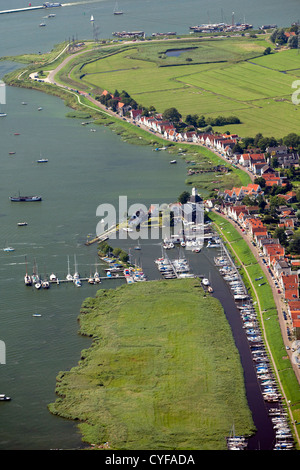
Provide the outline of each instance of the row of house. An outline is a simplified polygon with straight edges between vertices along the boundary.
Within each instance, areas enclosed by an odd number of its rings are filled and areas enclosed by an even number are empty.
[[[300,328],[300,309],[299,286],[299,278],[298,271],[293,271],[292,267],[300,265],[299,260],[292,260],[286,255],[284,246],[282,246],[279,240],[270,236],[268,229],[257,215],[258,206],[249,207],[238,203],[234,206],[231,202],[223,205],[223,212],[230,218],[236,221],[243,230],[250,234],[254,244],[259,248],[261,256],[265,257],[267,267],[272,275],[277,278],[284,299],[288,306],[288,312],[292,321],[293,328]],[[280,222],[277,226],[289,229],[294,228],[296,219],[291,208],[284,206],[279,208]]]

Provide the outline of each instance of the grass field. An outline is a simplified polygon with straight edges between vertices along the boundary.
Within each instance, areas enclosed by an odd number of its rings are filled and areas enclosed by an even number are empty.
[[[184,40],[168,42],[139,44],[132,48],[124,50],[120,48],[118,53],[89,62],[80,69],[80,74],[85,74],[81,82],[95,89],[106,89],[113,93],[116,89],[125,90],[142,106],[154,106],[160,112],[172,106],[176,107],[184,117],[189,113],[214,117],[221,114],[238,116],[243,123],[214,129],[220,131],[229,130],[243,136],[252,136],[259,132],[266,136],[282,137],[291,132],[298,132],[299,126],[298,107],[291,102],[292,91],[292,82],[300,76],[300,56],[297,50],[287,50],[264,56],[263,51],[269,44],[263,39],[236,38],[223,40],[207,40],[200,43]],[[166,57],[167,49],[189,49],[178,57]],[[79,73],[75,68],[71,76],[78,79]],[[187,57],[192,61],[187,64]]]
[[[83,304],[80,317],[81,334],[93,335],[93,347],[82,352],[79,365],[68,372],[61,372],[57,379],[57,393],[61,396],[55,403],[50,405],[50,411],[65,417],[82,421],[79,427],[86,442],[99,444],[108,441],[112,449],[179,449],[197,449],[218,450],[226,448],[225,438],[234,423],[236,432],[244,434],[253,431],[253,423],[245,395],[243,374],[238,353],[234,344],[231,331],[221,306],[217,300],[205,294],[198,279],[155,281],[124,286],[116,290],[99,290],[96,299],[88,298]]]

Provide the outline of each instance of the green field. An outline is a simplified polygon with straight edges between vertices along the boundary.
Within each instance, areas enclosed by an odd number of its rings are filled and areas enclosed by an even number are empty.
[[[300,56],[297,50],[287,50],[264,56],[263,51],[270,44],[263,39],[236,38],[223,40],[206,40],[201,43],[181,40],[164,43],[150,43],[140,44],[124,50],[120,47],[117,53],[111,54],[111,47],[108,56],[86,63],[79,71],[75,67],[71,75],[74,80],[81,76],[81,82],[93,89],[106,89],[111,92],[125,90],[140,104],[148,107],[152,105],[160,112],[172,106],[176,107],[184,117],[189,113],[214,117],[218,115],[237,115],[243,124],[226,126],[215,130],[229,130],[243,136],[252,136],[259,132],[266,136],[282,137],[291,132],[298,132],[299,126],[298,107],[291,102],[292,82],[300,76]],[[166,50],[181,49],[189,49],[178,57],[166,57]],[[188,57],[191,61],[187,64]]]
[[[124,286],[115,290],[99,290],[95,299],[89,297],[83,304],[80,317],[80,332],[94,338],[92,347],[82,352],[79,365],[68,372],[61,372],[57,379],[58,400],[49,406],[51,412],[81,422],[79,426],[84,442],[102,444],[108,441],[111,448],[131,450],[148,449],[185,449],[220,450],[226,448],[225,436],[229,433],[234,421],[236,433],[246,434],[253,432],[253,423],[245,395],[243,372],[229,325],[219,301],[205,294],[198,279],[155,281]]]

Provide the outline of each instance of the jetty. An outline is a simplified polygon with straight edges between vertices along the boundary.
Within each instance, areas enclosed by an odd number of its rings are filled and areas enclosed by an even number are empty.
[[[38,6],[33,6],[25,7],[17,9],[5,10],[0,11],[0,14],[4,14],[15,13],[27,11],[43,9],[46,8],[42,5]]]
[[[62,4],[58,3],[49,2],[45,2],[43,5],[33,6],[32,7],[30,3],[28,7],[25,7],[16,9],[4,10],[0,11],[0,15],[1,14],[18,13],[21,12],[37,10],[63,6]]]

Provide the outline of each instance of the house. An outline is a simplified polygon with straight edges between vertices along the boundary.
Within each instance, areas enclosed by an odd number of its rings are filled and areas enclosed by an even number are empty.
[[[268,170],[269,166],[267,163],[264,163],[256,162],[252,164],[250,162],[250,168],[253,172],[253,174],[258,176],[262,176],[264,172]]]
[[[298,289],[299,285],[298,278],[298,274],[292,274],[288,275],[282,275],[280,281],[281,284],[283,289],[284,296],[286,300],[294,300],[299,298],[299,291]]]
[[[271,186],[275,185],[278,186],[282,186],[282,180],[278,175],[277,177],[274,173],[264,172],[264,173],[262,176],[262,177],[265,181],[266,186]]]
[[[284,276],[291,275],[291,268],[288,262],[284,259],[280,259],[276,260],[273,266],[275,274],[279,279],[283,274]]]
[[[248,153],[246,154],[242,154],[239,156],[238,163],[244,167],[249,167],[250,165],[250,154]]]
[[[260,239],[258,242],[259,247],[263,250],[264,246],[266,245],[270,245],[279,244],[279,239],[269,238],[270,237],[267,237]],[[264,252],[265,254],[267,253],[265,252]]]
[[[294,328],[299,328],[300,326],[300,300],[292,300],[288,301],[288,313],[291,319],[292,319],[292,323]]]
[[[277,244],[267,244],[263,246],[263,251],[266,256],[267,257],[269,266],[271,266],[273,260],[277,259],[284,258],[285,252],[285,250],[283,246],[279,243]]]
[[[138,119],[142,114],[143,110],[139,109],[131,109],[129,113],[130,113],[130,118],[134,120],[138,120]]]
[[[283,145],[279,146],[273,147],[268,147],[266,148],[266,152],[272,156],[276,156],[283,155],[287,154],[288,150],[287,146]]]
[[[247,211],[247,206],[243,205],[237,205],[233,206],[230,206],[226,207],[225,211],[230,219],[231,217],[232,219],[237,221],[240,213],[246,213]]]
[[[267,164],[265,157],[266,156],[262,153],[254,154],[249,153],[250,159],[250,165],[249,163],[250,169],[253,169],[253,165],[259,163]]]
[[[224,191],[224,200],[226,201],[233,202],[240,201],[244,198],[245,194],[242,189],[243,188],[235,188],[235,187],[230,190],[226,189]]]

